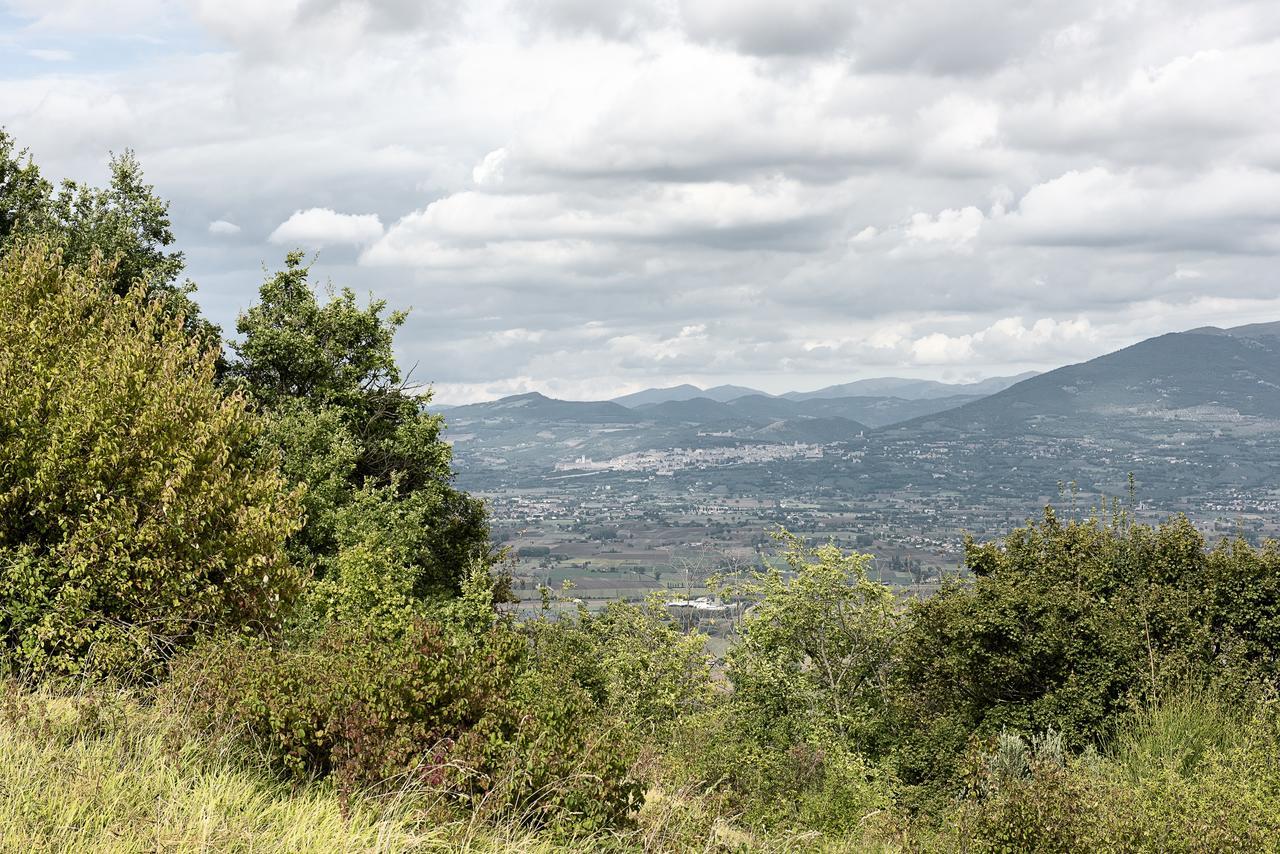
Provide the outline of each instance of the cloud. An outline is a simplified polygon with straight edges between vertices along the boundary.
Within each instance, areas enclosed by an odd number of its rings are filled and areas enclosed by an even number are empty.
[[[1075,19],[1088,18],[1090,4],[1061,0],[1035,0],[1016,4],[1001,0],[974,0],[960,4],[945,0],[902,0],[898,2],[870,3],[859,6],[859,23],[852,35],[852,49],[859,68],[874,72],[911,71],[957,76],[991,73],[1036,50],[1044,37]]]
[[[843,44],[856,18],[855,5],[839,0],[803,0],[782,3],[771,0],[681,0],[680,7],[683,22],[690,35],[696,39],[726,44],[747,53],[762,55],[802,55],[831,51]]]
[[[605,3],[594,0],[527,0],[518,4],[518,8],[536,27],[571,34],[590,34],[616,39],[627,39],[661,25],[670,18],[670,13],[659,4],[637,0],[611,0]]]
[[[74,54],[70,51],[62,49],[36,48],[27,50],[27,54],[32,57],[46,62],[71,62],[74,58]]]
[[[729,249],[754,250],[770,242],[789,239],[792,229],[811,228],[814,220],[830,210],[830,202],[808,194],[802,184],[778,179],[757,184],[718,182],[667,184],[637,189],[631,198],[584,193],[568,196],[556,193],[500,195],[469,191],[452,194],[398,220],[362,257],[369,264],[407,264],[456,266],[463,263],[521,262],[569,266],[622,257],[621,245],[670,241]]]
[[[955,335],[938,332],[923,336],[910,343],[911,358],[916,364],[929,365],[963,364],[975,361],[990,363],[1025,361],[1032,357],[1069,355],[1077,343],[1096,341],[1097,335],[1087,318],[1075,318],[1061,321],[1050,318],[1040,318],[1028,326],[1021,317],[1004,317],[977,332]]]
[[[241,233],[240,226],[225,220],[216,220],[208,224],[208,233],[219,236],[232,236]]]
[[[377,215],[371,214],[363,215],[343,214],[327,208],[312,208],[297,211],[271,233],[268,239],[271,243],[315,247],[339,245],[364,245],[374,242],[383,235],[383,227]]]
[[[1033,244],[1095,247],[1116,246],[1147,246],[1154,249],[1179,252],[1194,249],[1249,253],[1280,251],[1280,176],[1269,170],[1222,168],[1199,174],[1173,176],[1162,170],[1129,169],[1118,173],[1101,166],[1083,170],[1073,170],[1031,188],[1000,223],[1008,240]]]
[[[104,179],[107,150],[135,149],[160,193],[170,199],[175,229],[206,312],[226,326],[254,299],[263,268],[290,246],[341,247],[318,260],[315,274],[404,306],[431,305],[410,317],[398,343],[417,376],[463,395],[516,387],[584,397],[672,381],[735,382],[780,390],[888,373],[974,377],[1080,360],[1168,329],[1280,316],[1273,275],[1280,257],[1280,116],[1268,107],[1280,82],[1280,6],[1247,0],[1211,4],[906,0],[764,2],[760,0],[470,0],[454,3],[390,0],[186,1],[8,0],[0,121],[53,178]],[[68,64],[36,59],[45,49],[75,54]]]
[[[935,216],[918,212],[913,214],[905,230],[908,240],[916,244],[936,244],[956,252],[972,252],[972,242],[977,238],[985,219],[983,212],[974,206],[967,206],[961,209],[947,209],[940,212]]]
[[[502,184],[504,177],[504,169],[509,153],[506,148],[498,148],[488,153],[472,170],[472,178],[475,183],[482,186]]]

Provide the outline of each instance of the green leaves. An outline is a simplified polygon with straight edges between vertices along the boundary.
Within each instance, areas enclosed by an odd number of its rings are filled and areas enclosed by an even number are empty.
[[[262,284],[260,302],[241,316],[227,383],[256,400],[270,423],[263,437],[264,448],[278,453],[289,481],[304,488],[305,527],[289,542],[292,557],[329,583],[323,594],[331,599],[340,590],[333,585],[346,577],[353,585],[353,601],[365,602],[380,587],[391,602],[402,596],[420,599],[439,594],[456,594],[474,563],[492,563],[484,505],[451,487],[450,447],[441,440],[442,419],[425,411],[427,395],[417,395],[404,384],[392,350],[394,336],[406,314],[387,311],[378,300],[361,309],[350,289],[341,291],[322,304],[313,292],[301,254],[289,254],[285,268]]]
[[[258,427],[239,395],[227,396],[214,386],[215,352],[201,349],[140,286],[121,296],[112,292],[113,267],[96,259],[85,269],[64,266],[64,258],[46,242],[28,241],[13,245],[0,261],[0,410],[7,412],[7,427],[0,436],[0,639],[23,669],[74,672],[81,670],[150,673],[172,647],[211,625],[272,621],[299,584],[281,549],[285,538],[297,525],[296,502],[270,461],[256,455]]]
[[[805,740],[831,732],[843,740],[870,738],[884,700],[884,685],[897,632],[898,612],[891,589],[866,577],[870,556],[843,553],[832,544],[809,550],[798,537],[783,532],[778,536],[785,544],[786,573],[775,567],[734,588],[736,593],[757,602],[741,623],[742,640],[729,653],[727,671],[740,701],[784,739]]]
[[[184,266],[184,253],[170,249],[174,241],[167,203],[156,195],[153,186],[145,182],[140,164],[130,150],[110,158],[111,179],[106,187],[100,188],[68,180],[56,188],[42,177],[27,151],[16,151],[12,139],[0,129],[0,255],[17,243],[37,235],[57,246],[65,263],[84,267],[97,255],[109,262],[101,271],[110,288],[120,296],[140,287],[150,300],[161,305],[166,316],[182,323],[188,334],[198,336],[205,347],[217,347],[221,331],[200,317],[198,307],[191,297],[195,284],[178,281]]]
[[[1122,716],[1182,684],[1217,683],[1239,693],[1252,683],[1275,684],[1280,600],[1280,556],[1272,544],[1258,551],[1241,542],[1225,542],[1212,549],[1184,516],[1153,527],[1131,522],[1124,514],[1063,522],[1048,509],[1042,522],[1017,529],[997,543],[967,543],[967,561],[977,577],[968,583],[954,582],[912,609],[900,647],[895,706],[902,728],[901,756],[910,756],[906,776],[943,779],[954,756],[971,735],[986,736],[1007,727],[1029,732],[1057,729],[1075,749],[1106,739]]]

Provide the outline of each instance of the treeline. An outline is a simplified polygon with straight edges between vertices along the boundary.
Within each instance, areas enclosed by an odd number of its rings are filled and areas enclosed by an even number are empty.
[[[191,302],[166,212],[131,156],[115,159],[109,187],[51,186],[24,152],[0,134],[0,653],[7,694],[109,685],[152,707],[177,709],[184,728],[213,744],[236,744],[253,774],[333,789],[347,806],[393,791],[432,820],[521,825],[568,844],[674,850],[781,846],[989,850],[1247,850],[1280,844],[1280,719],[1274,707],[1280,646],[1280,549],[1228,540],[1212,546],[1181,516],[1155,527],[1138,524],[1118,505],[1064,520],[1051,510],[996,542],[966,544],[968,574],[925,601],[907,602],[867,576],[868,558],[779,534],[787,568],[722,582],[754,603],[724,661],[712,660],[701,636],[681,634],[658,604],[518,621],[506,612],[505,556],[491,549],[483,504],[452,486],[449,447],[422,391],[408,386],[391,352],[405,315],[341,290],[319,299],[301,255],[288,255],[226,342]]]

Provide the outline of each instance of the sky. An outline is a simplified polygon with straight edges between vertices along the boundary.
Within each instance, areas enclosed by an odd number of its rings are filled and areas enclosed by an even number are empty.
[[[1009,0],[785,0],[473,0],[0,0],[0,122],[52,177],[103,181],[109,152],[133,148],[170,211],[205,313],[228,331],[290,248],[308,252],[316,279],[413,310],[397,342],[400,361],[445,404],[533,391],[568,399],[601,399],[655,385],[739,383],[778,393],[887,374],[961,381],[1077,362],[1168,331],[1280,319],[1280,3],[1264,2]]]

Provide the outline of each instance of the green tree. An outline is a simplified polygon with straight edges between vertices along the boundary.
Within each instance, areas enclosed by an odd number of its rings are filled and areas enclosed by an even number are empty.
[[[257,454],[259,425],[240,394],[226,394],[214,384],[215,351],[202,349],[140,285],[121,296],[112,292],[115,269],[95,256],[86,267],[71,264],[45,240],[12,243],[0,261],[0,642],[21,670],[62,672],[152,670],[174,646],[213,626],[272,623],[299,582],[282,548],[297,524],[296,502],[270,458]]]
[[[43,178],[28,151],[17,149],[11,137],[0,128],[0,253],[4,250],[11,237],[21,226],[44,222],[53,192],[52,185]]]
[[[899,616],[891,589],[867,577],[870,555],[845,554],[832,544],[809,549],[798,536],[781,532],[787,573],[774,566],[734,588],[736,594],[756,603],[741,622],[741,640],[729,653],[727,671],[738,701],[752,710],[765,730],[774,729],[781,740],[794,741],[832,736],[865,743],[880,723]]]
[[[391,350],[395,334],[406,318],[405,312],[386,312],[385,302],[375,301],[361,309],[351,289],[342,290],[322,304],[313,291],[301,253],[291,253],[282,269],[263,283],[259,303],[240,316],[227,381],[249,394],[272,419],[265,441],[282,451],[284,472],[294,482],[305,486],[306,525],[290,544],[294,557],[321,577],[340,575],[343,549],[359,549],[380,555],[382,571],[406,577],[394,585],[419,598],[438,592],[456,593],[474,564],[492,562],[484,504],[452,487],[451,448],[441,438],[443,419],[426,411],[429,395],[408,387]]]
[[[1239,541],[1208,548],[1201,533],[1182,515],[1157,526],[1135,524],[1123,512],[1064,522],[1048,507],[1041,521],[1021,527],[996,543],[967,542],[966,561],[973,579],[949,581],[936,596],[915,605],[900,647],[893,719],[901,726],[900,769],[911,782],[944,779],[956,772],[955,760],[972,737],[988,737],[1006,728],[1023,732],[1060,731],[1068,746],[1076,749],[1105,740],[1124,716],[1183,684],[1217,683],[1238,692],[1260,682],[1274,684],[1280,608],[1280,554],[1273,543],[1258,551]]]
[[[110,179],[106,187],[99,188],[69,179],[56,188],[43,177],[29,152],[17,149],[11,137],[0,129],[0,253],[22,236],[39,234],[59,245],[64,263],[86,266],[96,252],[112,263],[103,272],[115,293],[124,295],[139,285],[171,315],[183,318],[188,333],[198,335],[206,348],[220,343],[220,329],[202,318],[192,295],[196,287],[190,280],[178,281],[184,268],[184,254],[171,248],[174,241],[168,205],[145,180],[141,167],[131,150],[110,158]]]

